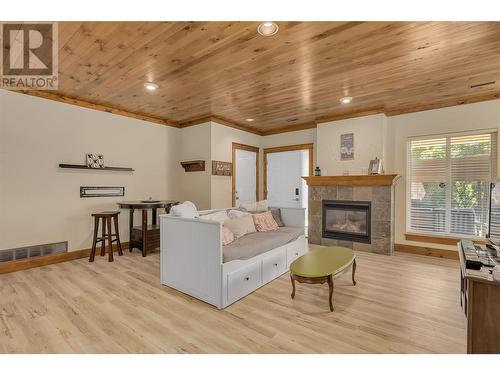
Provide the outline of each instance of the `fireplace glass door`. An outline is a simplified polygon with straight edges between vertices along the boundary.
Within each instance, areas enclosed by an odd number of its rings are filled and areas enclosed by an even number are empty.
[[[370,243],[371,202],[333,201],[323,201],[323,237],[359,242]]]

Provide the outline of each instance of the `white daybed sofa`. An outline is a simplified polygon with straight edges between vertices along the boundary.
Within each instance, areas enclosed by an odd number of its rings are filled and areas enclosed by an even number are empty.
[[[161,283],[213,305],[220,309],[224,308],[288,271],[291,262],[306,252],[307,242],[304,234],[305,216],[305,208],[281,208],[281,214],[284,225],[276,233],[266,232],[251,233],[237,239],[233,245],[222,246],[222,224],[217,222],[200,218],[184,218],[167,215],[160,215],[161,235]],[[200,215],[216,212],[221,210],[200,211]],[[242,248],[246,248],[246,254],[251,253],[251,257],[246,256]],[[273,245],[272,249],[265,248]]]

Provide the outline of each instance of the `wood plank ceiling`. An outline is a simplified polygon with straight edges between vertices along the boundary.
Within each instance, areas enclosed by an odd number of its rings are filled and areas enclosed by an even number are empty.
[[[60,78],[58,95],[64,96],[66,101],[75,99],[150,117],[181,127],[213,116],[261,134],[267,134],[313,126],[315,122],[383,111],[388,115],[491,99],[500,97],[500,22],[279,22],[279,32],[273,37],[263,37],[256,32],[257,22],[62,22],[59,26],[59,60]],[[158,83],[159,89],[150,93],[143,87],[146,81]],[[470,88],[471,85],[492,81],[498,82],[481,88]],[[341,104],[338,99],[344,96],[354,97],[350,104]]]

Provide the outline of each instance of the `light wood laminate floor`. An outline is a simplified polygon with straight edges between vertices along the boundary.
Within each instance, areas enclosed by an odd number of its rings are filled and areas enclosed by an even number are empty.
[[[288,273],[222,311],[160,284],[159,279],[159,254],[155,253],[143,259],[138,252],[127,253],[122,257],[116,257],[113,264],[98,256],[93,264],[84,259],[8,274],[0,275],[0,353],[466,353],[465,320],[459,304],[459,273],[457,261],[400,253],[392,257],[357,252],[356,286],[352,285],[350,271],[335,281],[334,312],[328,310],[328,285],[297,284],[296,297],[290,300],[291,285]]]

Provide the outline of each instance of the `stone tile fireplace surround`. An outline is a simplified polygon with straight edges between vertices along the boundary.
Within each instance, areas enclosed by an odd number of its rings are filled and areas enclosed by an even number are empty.
[[[378,175],[376,176],[336,176],[304,177],[308,184],[309,198],[309,206],[308,227],[309,243],[331,246],[337,245],[347,247],[352,249],[388,255],[392,255],[394,251],[394,188],[398,175]],[[323,237],[323,201],[356,202],[371,202],[371,209],[370,238],[369,243],[336,239]]]

